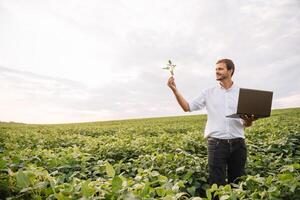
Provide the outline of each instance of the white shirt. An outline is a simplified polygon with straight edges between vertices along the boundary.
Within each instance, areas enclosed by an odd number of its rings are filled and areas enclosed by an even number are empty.
[[[230,118],[224,117],[237,112],[237,108],[239,92],[239,88],[234,84],[227,90],[220,85],[203,90],[198,97],[193,100],[189,102],[190,112],[202,109],[206,106],[207,114],[207,121],[204,134],[205,138],[209,137],[213,137],[223,139],[241,138],[245,138],[244,133],[244,126],[241,119],[237,118]]]

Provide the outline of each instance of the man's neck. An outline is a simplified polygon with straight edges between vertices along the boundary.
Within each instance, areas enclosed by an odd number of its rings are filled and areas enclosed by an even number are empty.
[[[227,79],[227,80],[220,81],[220,85],[227,90],[228,89],[233,85],[233,81],[231,79]]]

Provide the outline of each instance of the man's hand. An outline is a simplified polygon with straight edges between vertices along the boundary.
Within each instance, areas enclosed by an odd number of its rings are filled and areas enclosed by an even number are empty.
[[[245,115],[241,117],[243,121],[243,125],[246,127],[248,127],[252,126],[252,122],[258,119],[253,116],[255,115],[247,116],[249,115]]]
[[[174,78],[172,75],[168,80],[168,81],[167,85],[174,91],[176,91],[176,85],[174,79]]]
[[[179,92],[176,87],[175,80],[174,82],[174,78],[172,75],[168,80],[168,81],[167,85],[171,88],[179,104],[185,112],[191,111],[190,110],[189,105],[187,101],[184,98]]]

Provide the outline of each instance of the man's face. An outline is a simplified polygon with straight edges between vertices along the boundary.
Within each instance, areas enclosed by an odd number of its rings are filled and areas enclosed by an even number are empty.
[[[220,63],[216,65],[216,80],[221,81],[223,80],[231,77],[232,70],[227,70],[226,64],[224,63]]]

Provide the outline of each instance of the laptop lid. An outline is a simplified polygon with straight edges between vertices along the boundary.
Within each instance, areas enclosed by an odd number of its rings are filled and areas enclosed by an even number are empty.
[[[243,115],[254,115],[255,117],[256,118],[269,117],[271,112],[272,101],[273,93],[272,91],[256,90],[254,89],[240,88],[238,101],[237,112],[237,113],[228,116],[226,117],[231,117],[235,118],[239,117]]]

